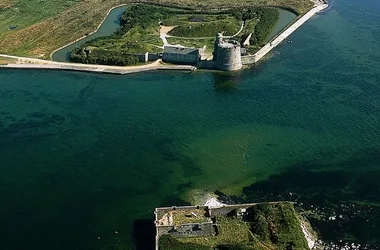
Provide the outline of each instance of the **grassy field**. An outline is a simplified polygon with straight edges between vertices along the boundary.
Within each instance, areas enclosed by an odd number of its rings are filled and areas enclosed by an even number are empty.
[[[205,45],[206,47],[206,51],[210,53],[213,51],[214,42],[215,38],[205,39],[183,39],[171,37],[170,37],[166,39],[168,40],[168,42],[173,45],[177,45],[177,44],[188,47],[201,48],[203,48]]]
[[[0,57],[0,65],[4,65],[12,63],[16,63],[17,61],[17,59],[8,58],[2,57]]]
[[[194,14],[181,14],[183,15],[179,15],[173,16],[165,20],[163,20],[163,25],[170,26],[174,26],[188,24],[188,23],[197,24],[204,22],[213,22],[228,19],[230,15],[226,14],[210,15],[204,14],[206,15]]]
[[[127,4],[132,1],[126,0],[18,0],[0,0],[0,53],[27,56],[48,58],[51,52],[59,47],[64,45],[95,30],[110,8],[120,4]],[[287,7],[293,9],[300,13],[304,13],[312,7],[312,2],[309,0],[253,0],[231,1],[223,0],[219,1],[207,0],[153,0],[145,2],[167,4],[169,5],[187,7],[197,9],[223,8],[243,6],[265,5]],[[16,30],[9,30],[10,26],[16,26]]]
[[[170,31],[168,34],[173,36],[184,37],[198,38],[209,37],[214,37],[217,31],[224,31],[226,36],[234,35],[239,31],[241,23],[237,20],[231,17],[228,17],[224,20],[220,20],[211,22],[199,23],[193,23],[179,26]]]
[[[151,52],[162,52],[162,49],[157,47],[162,47],[163,45],[162,41],[159,37],[159,32],[158,28],[151,27],[144,29],[140,26],[136,26],[130,30],[124,35],[122,37],[113,39],[108,37],[100,38],[94,40],[89,43],[91,47],[95,47],[107,50],[123,50],[130,53],[144,53],[148,51]]]

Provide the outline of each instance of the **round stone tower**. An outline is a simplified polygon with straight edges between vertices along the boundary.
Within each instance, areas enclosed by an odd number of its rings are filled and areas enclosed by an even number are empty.
[[[223,43],[223,35],[221,33],[217,33],[215,42],[214,43],[214,49],[213,56],[213,60],[216,61],[218,56],[218,45]]]
[[[214,51],[214,57],[217,56],[214,59],[216,69],[220,70],[229,71],[233,71],[238,70],[242,68],[241,55],[241,49],[240,44],[236,41],[222,41],[220,44],[218,40],[218,43]]]

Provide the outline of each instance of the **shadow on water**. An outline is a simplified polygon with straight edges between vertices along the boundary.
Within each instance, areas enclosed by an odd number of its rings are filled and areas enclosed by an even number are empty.
[[[380,185],[378,185],[380,177],[380,151],[376,149],[358,153],[356,157],[346,161],[328,165],[315,162],[304,162],[284,168],[287,169],[281,173],[270,176],[267,180],[260,181],[242,189],[247,202],[286,200],[297,202],[298,207],[312,212],[307,216],[312,225],[320,233],[322,240],[329,242],[336,242],[340,240],[376,246],[380,246],[380,229],[376,225],[380,225]]]
[[[212,75],[212,81],[216,93],[225,93],[232,92],[236,91],[241,80],[241,72],[213,72]]]
[[[134,231],[133,235],[135,240],[136,250],[143,250],[154,249],[155,247],[155,230],[154,219],[153,217],[150,219],[136,220],[134,223]]]
[[[154,222],[154,216],[149,219],[143,219],[134,221],[133,230],[133,234],[135,242],[136,250],[145,250],[154,249],[155,245],[155,236],[156,234]],[[175,196],[166,196],[162,201],[159,207],[169,207],[174,205],[181,206],[186,206],[191,204]]]
[[[378,164],[380,161],[380,150],[368,150],[364,152],[357,153],[357,157],[334,164],[320,164],[316,162],[302,162],[285,168],[285,172],[271,176],[267,180],[258,182],[244,188],[243,191],[247,198],[254,200],[263,200],[288,198],[289,193],[300,195],[316,203],[323,204],[327,202],[335,202],[352,200],[366,202],[373,202],[380,203],[380,186],[377,184],[380,177],[380,167]],[[359,167],[361,171],[356,171]]]
[[[174,196],[168,196],[164,197],[159,206],[160,207],[170,207],[174,205],[177,206],[187,206],[192,204],[178,197],[173,195]]]

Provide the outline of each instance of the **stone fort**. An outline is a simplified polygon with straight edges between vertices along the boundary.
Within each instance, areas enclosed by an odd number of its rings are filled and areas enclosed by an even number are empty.
[[[242,69],[242,53],[240,43],[234,40],[229,40],[228,37],[224,37],[221,33],[217,33],[216,38],[214,44],[213,57],[213,61],[201,60],[201,49],[183,47],[181,46],[164,46],[164,52],[162,56],[163,61],[166,62],[178,64],[187,64],[194,65],[200,68],[215,69],[225,71],[234,71]]]
[[[241,47],[239,42],[232,40],[223,41],[223,35],[220,33],[218,33],[214,44],[214,51],[213,60],[215,63],[215,68],[219,70],[228,71],[233,71],[238,70],[242,68],[241,53]]]

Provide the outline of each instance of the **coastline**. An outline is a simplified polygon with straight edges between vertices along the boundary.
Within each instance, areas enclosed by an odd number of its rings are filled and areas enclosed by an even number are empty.
[[[173,70],[192,71],[198,68],[194,66],[186,65],[163,65],[160,59],[150,64],[138,66],[120,66],[98,65],[88,64],[70,63],[56,62],[56,61],[14,56],[1,54],[0,57],[11,59],[16,59],[17,63],[11,63],[0,65],[0,68],[25,69],[63,70],[78,71],[101,73],[120,74],[127,74],[155,70]],[[263,58],[273,49],[300,27],[308,20],[317,13],[327,8],[329,4],[324,4],[318,1],[315,2],[315,7],[301,17],[272,40],[270,41],[263,47],[253,55],[245,56],[245,65],[256,64]],[[116,8],[128,5],[129,4],[122,4],[113,7],[109,10],[104,18],[95,31],[91,32],[89,35],[93,34],[97,32],[108,16],[110,12]],[[55,50],[49,55],[52,59],[52,55],[58,51],[88,36],[88,35],[80,38]]]
[[[170,70],[189,71],[193,71],[197,69],[196,67],[188,65],[173,65],[163,64],[160,59],[152,63],[144,65],[136,66],[121,66],[99,65],[89,64],[69,63],[65,63],[46,60],[29,58],[12,56],[0,54],[0,57],[14,59],[18,62],[1,65],[0,64],[0,68],[21,69],[31,69],[54,70],[59,70],[76,71],[89,72],[100,73],[121,74],[119,75],[127,74],[136,73],[155,70]]]

